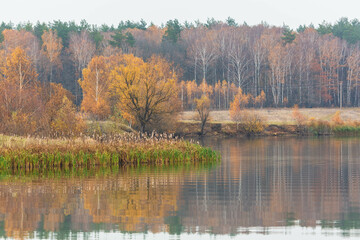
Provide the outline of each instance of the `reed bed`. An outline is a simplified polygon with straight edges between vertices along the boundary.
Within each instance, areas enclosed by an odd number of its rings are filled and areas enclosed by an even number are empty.
[[[83,168],[89,169],[95,167],[116,167],[126,165],[169,165],[179,163],[208,162],[218,161],[220,158],[218,154],[209,148],[203,147],[194,142],[176,138],[171,135],[153,133],[150,135],[143,135],[132,133],[126,133],[128,134],[114,135],[110,137],[103,136],[97,139],[86,137],[79,139],[58,139],[9,137],[5,136],[0,137],[0,171],[14,171],[20,169],[24,169],[28,171],[47,169],[60,169]]]

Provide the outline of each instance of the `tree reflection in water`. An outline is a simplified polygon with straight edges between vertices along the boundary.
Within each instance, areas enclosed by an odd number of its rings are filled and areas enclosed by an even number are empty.
[[[217,166],[209,166],[125,168],[113,174],[94,174],[83,177],[45,177],[27,176],[23,177],[5,176],[0,180],[0,237],[22,238],[36,234],[36,238],[48,238],[50,233],[57,233],[56,238],[66,238],[72,234],[82,232],[113,231],[118,232],[167,232],[171,234],[191,233],[238,234],[251,227],[260,227],[264,233],[271,233],[272,227],[285,227],[291,230],[291,226],[335,228],[344,230],[360,228],[360,154],[360,139],[353,138],[343,139],[326,138],[322,139],[304,138],[305,139],[289,138],[282,139],[267,138],[247,140],[227,139],[205,139],[205,144],[214,147],[222,154],[222,162]]]

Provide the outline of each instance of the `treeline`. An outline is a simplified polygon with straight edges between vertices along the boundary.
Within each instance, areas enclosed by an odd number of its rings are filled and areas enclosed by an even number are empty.
[[[142,21],[136,22],[129,21],[121,22],[118,26],[100,25],[91,25],[84,20],[79,23],[56,21],[49,23],[21,23],[17,25],[6,23],[0,23],[2,58],[5,62],[5,55],[17,47],[22,48],[30,58],[37,73],[36,79],[41,83],[60,83],[75,96],[75,104],[80,106],[83,96],[78,79],[83,79],[82,71],[94,56],[110,57],[120,53],[131,54],[146,61],[154,55],[160,55],[172,64],[184,87],[190,80],[198,86],[205,83],[213,88],[212,97],[212,108],[227,109],[234,96],[232,86],[240,87],[244,93],[251,94],[255,100],[263,91],[266,96],[265,106],[274,107],[299,105],[306,107],[347,105],[356,106],[360,105],[359,96],[360,51],[359,47],[360,35],[360,23],[357,19],[351,20],[343,18],[334,24],[324,22],[317,27],[304,25],[293,31],[288,26],[276,27],[264,23],[254,26],[236,23],[234,19],[229,18],[225,21],[210,19],[204,23],[198,22],[181,24],[176,19],[168,21],[165,25],[157,26]],[[181,91],[184,109],[192,109],[191,96],[185,89]]]

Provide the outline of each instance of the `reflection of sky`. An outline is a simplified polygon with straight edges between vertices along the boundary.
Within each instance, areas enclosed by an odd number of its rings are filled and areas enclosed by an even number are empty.
[[[106,232],[88,233],[84,234],[78,233],[75,235],[77,239],[106,239],[139,240],[203,240],[207,240],[211,239],[216,240],[232,240],[236,239],[247,240],[252,240],[256,239],[263,240],[287,240],[291,239],[298,240],[306,238],[306,240],[333,240],[344,239],[343,233],[338,230],[330,230],[320,228],[322,227],[310,228],[305,228],[298,226],[294,226],[290,228],[279,227],[277,228],[266,228],[266,235],[263,228],[255,228],[239,229],[240,231],[245,233],[235,236],[229,236],[209,234],[208,233],[200,234],[190,234],[184,233],[180,235],[171,235],[167,233],[157,233],[155,234],[150,232],[146,234],[141,233],[121,234],[114,232]],[[345,236],[345,239],[359,239],[360,231],[351,231],[349,236]]]

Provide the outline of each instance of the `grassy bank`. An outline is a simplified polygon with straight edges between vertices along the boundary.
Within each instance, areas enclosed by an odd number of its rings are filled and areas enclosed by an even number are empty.
[[[219,161],[219,155],[215,152],[208,148],[203,147],[193,142],[184,141],[167,135],[140,136],[136,134],[121,134],[108,139],[95,140],[90,138],[75,139],[43,139],[0,136],[0,171],[12,171],[20,169],[24,169],[28,171],[47,169],[61,169],[84,168],[88,169],[94,167],[116,167],[126,165],[168,165],[180,163],[206,162]]]

